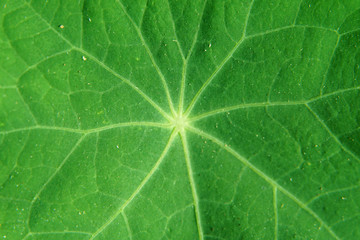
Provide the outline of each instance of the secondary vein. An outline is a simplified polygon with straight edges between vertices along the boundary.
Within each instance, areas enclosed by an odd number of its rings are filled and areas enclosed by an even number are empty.
[[[174,130],[169,138],[169,139],[164,150],[157,161],[153,167],[140,184],[127,200],[126,200],[124,204],[120,206],[114,214],[99,228],[94,232],[89,240],[92,240],[97,236],[111,224],[124,210],[134,199],[140,192],[142,189],[158,169],[163,160],[168,152],[177,134]]]
[[[320,223],[321,223],[331,236],[338,240],[340,239],[327,223],[326,223],[309,207],[294,195],[290,192],[285,189],[269,176],[247,160],[246,158],[242,156],[233,149],[223,142],[215,137],[199,129],[192,127],[188,126],[187,129],[192,132],[200,136],[208,139],[220,146],[223,149],[232,155],[242,163],[266,181],[272,186],[275,187],[285,195],[295,202],[297,205],[307,212],[312,216]]]

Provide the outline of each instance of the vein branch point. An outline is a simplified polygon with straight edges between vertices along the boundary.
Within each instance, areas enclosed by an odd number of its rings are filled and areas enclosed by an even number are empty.
[[[175,116],[174,117],[172,120],[172,126],[177,130],[175,131],[181,132],[185,129],[188,124],[188,119],[184,116],[181,114],[179,114]]]

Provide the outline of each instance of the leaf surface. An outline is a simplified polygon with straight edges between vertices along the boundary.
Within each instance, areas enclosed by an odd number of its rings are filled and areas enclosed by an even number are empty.
[[[0,239],[54,240],[76,239],[86,240],[119,239],[360,239],[360,1],[276,1],[244,0],[220,1],[130,0],[90,1],[8,1],[0,0]]]

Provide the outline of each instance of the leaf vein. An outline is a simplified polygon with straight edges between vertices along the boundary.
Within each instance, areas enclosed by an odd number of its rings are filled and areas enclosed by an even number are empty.
[[[300,207],[307,212],[312,216],[320,223],[324,226],[324,227],[334,238],[338,240],[340,239],[332,230],[327,223],[324,222],[321,217],[316,214],[310,207],[306,206],[303,202],[290,192],[284,188],[278,183],[266,174],[251,163],[244,157],[242,156],[233,149],[223,142],[217,138],[199,129],[190,126],[186,128],[192,132],[200,136],[208,139],[212,141],[218,145],[236,158],[242,163],[271,185],[275,187],[285,195],[291,199]]]
[[[175,111],[174,107],[168,87],[164,76],[161,70],[157,64],[150,49],[143,36],[140,29],[139,28],[135,23],[131,17],[128,13],[123,5],[120,1],[121,0],[117,0],[118,3],[127,17],[134,27],[145,49],[149,56],[152,63],[160,78],[164,88],[169,106],[171,111],[173,115],[175,115]]]
[[[182,142],[185,158],[187,169],[189,180],[190,185],[191,187],[194,204],[196,220],[197,227],[199,236],[199,240],[203,240],[204,238],[203,234],[204,235],[202,227],[200,214],[199,205],[199,199],[197,195],[196,185],[194,180],[192,166],[191,167],[190,153],[188,147],[187,139],[186,136],[185,131],[181,131],[180,134]]]
[[[84,54],[84,55],[89,57],[95,62],[109,72],[124,82],[132,88],[147,101],[156,109],[158,110],[160,114],[168,120],[171,120],[171,117],[158,105],[149,97],[133,83],[128,79],[116,72],[105,64],[92,54],[81,48],[77,47],[67,39],[64,37],[49,24],[32,6],[28,3],[27,4],[42,21],[50,27],[53,31],[56,34],[64,41],[75,49]]]
[[[122,204],[112,216],[110,216],[108,220],[94,232],[89,240],[92,240],[97,236],[111,224],[124,210],[135,198],[140,192],[146,184],[151,178],[158,169],[163,160],[168,152],[177,134],[173,131],[170,136],[168,141],[162,153],[157,161],[153,167],[140,184],[127,200],[126,200],[124,204]]]

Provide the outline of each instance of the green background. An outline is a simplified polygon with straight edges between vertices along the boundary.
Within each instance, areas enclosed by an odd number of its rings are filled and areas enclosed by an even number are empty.
[[[115,239],[285,239],[360,239],[360,2],[356,0],[294,0],[290,1],[268,0],[183,0],[90,0],[86,1],[64,0],[38,1],[0,0],[0,239],[53,240],[77,239],[86,240]]]

